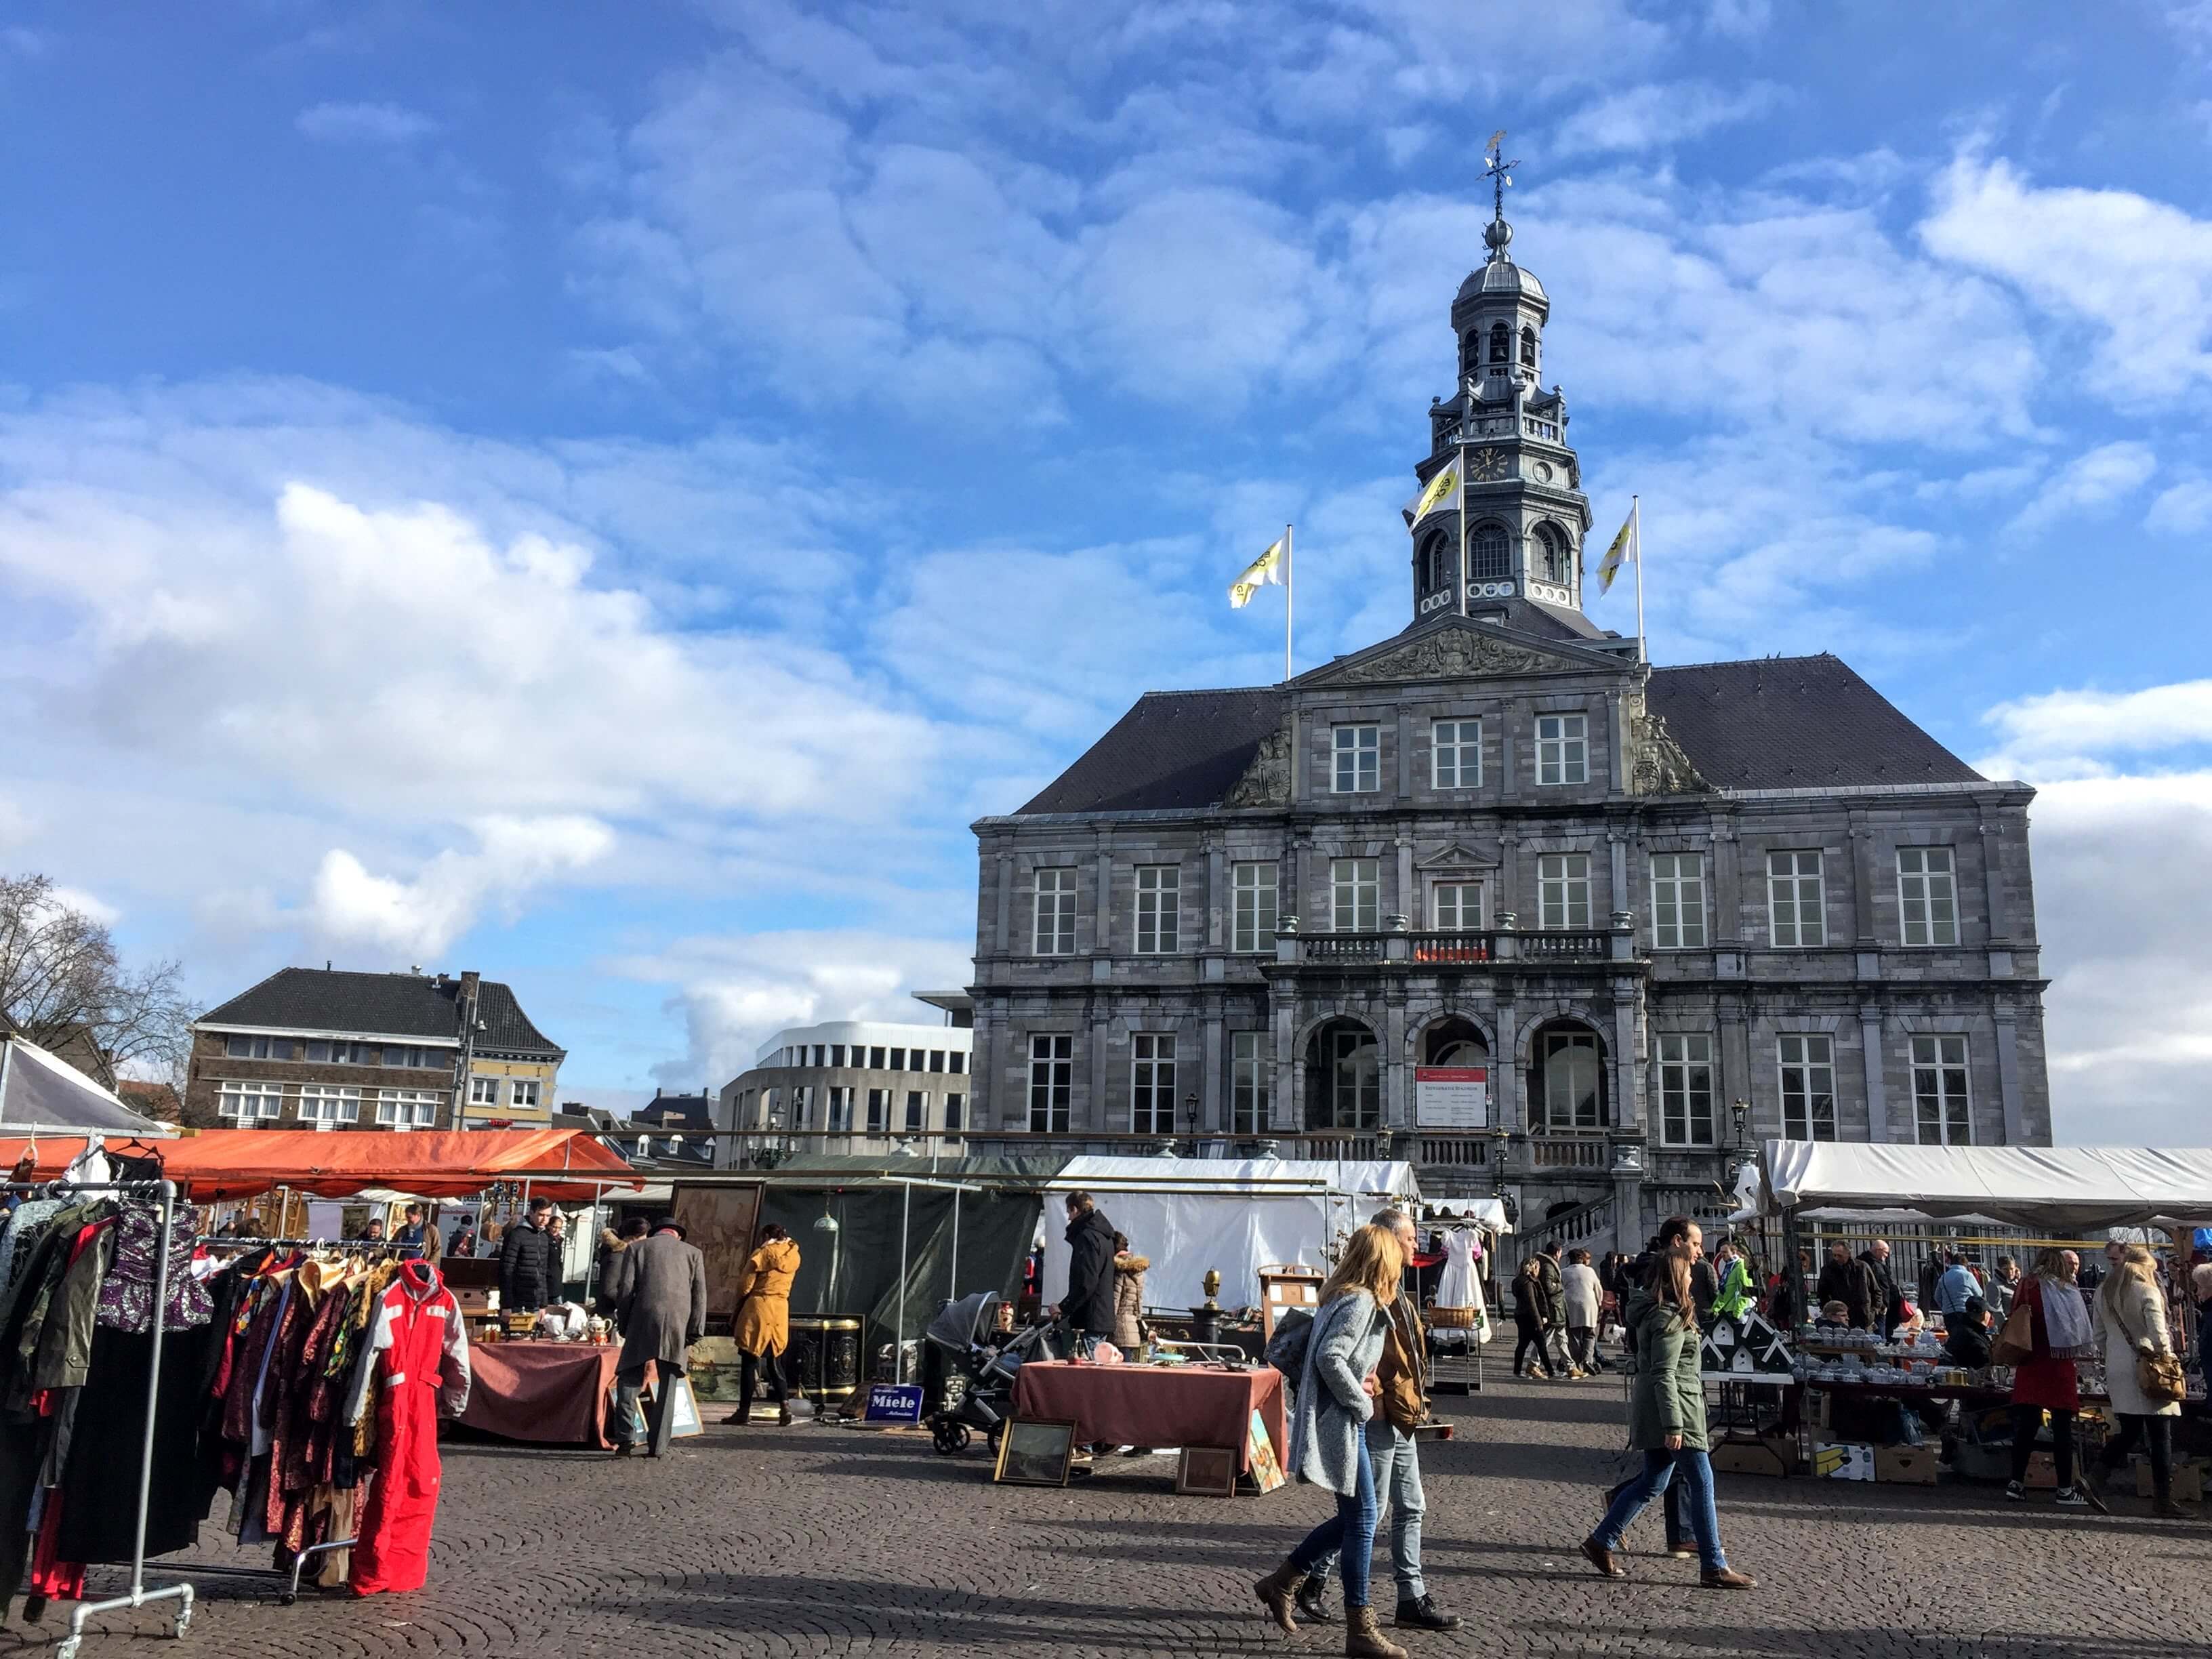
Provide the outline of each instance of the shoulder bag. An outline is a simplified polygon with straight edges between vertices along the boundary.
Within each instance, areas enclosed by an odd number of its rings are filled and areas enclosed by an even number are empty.
[[[2033,1309],[2025,1300],[2017,1301],[1991,1347],[1990,1364],[2015,1368],[2033,1357]]]
[[[2124,1316],[2119,1316],[2117,1298],[2112,1304],[2113,1317],[2136,1354],[2136,1377],[2138,1389],[2148,1401],[2159,1405],[2180,1401],[2185,1397],[2186,1388],[2181,1364],[2177,1355],[2166,1350],[2142,1351],[2137,1339]]]

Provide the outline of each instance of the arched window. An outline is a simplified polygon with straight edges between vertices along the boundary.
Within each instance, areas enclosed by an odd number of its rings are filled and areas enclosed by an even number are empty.
[[[1461,371],[1463,374],[1474,373],[1481,364],[1481,337],[1479,330],[1470,329],[1462,340]]]
[[[1509,538],[1504,526],[1494,522],[1477,526],[1469,539],[1468,579],[1472,581],[1504,580],[1510,575]]]
[[[1520,362],[1522,365],[1534,368],[1537,361],[1537,343],[1535,332],[1532,326],[1523,326],[1520,337]]]
[[[1314,1130],[1370,1129],[1381,1122],[1380,1052],[1374,1032],[1358,1021],[1340,1018],[1326,1023],[1309,1042],[1306,1060],[1306,1127]]]
[[[1418,562],[1418,572],[1420,588],[1425,595],[1447,587],[1449,580],[1449,538],[1442,532],[1431,535],[1423,543]]]
[[[1535,532],[1538,544],[1538,574],[1541,580],[1564,586],[1571,584],[1571,555],[1565,538],[1556,526],[1547,524],[1539,526]]]
[[[1493,325],[1490,331],[1489,362],[1494,364],[1510,363],[1510,331],[1505,323],[1501,321]]]
[[[1591,1029],[1578,1023],[1562,1021],[1544,1027],[1536,1034],[1534,1055],[1538,1073],[1537,1092],[1543,1104],[1542,1117],[1547,1127],[1556,1130],[1589,1130],[1610,1127],[1610,1109],[1602,1042]]]

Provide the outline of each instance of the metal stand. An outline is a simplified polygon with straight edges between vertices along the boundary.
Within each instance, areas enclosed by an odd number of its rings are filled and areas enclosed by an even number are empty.
[[[153,1449],[168,1281],[168,1272],[177,1188],[167,1179],[157,1182],[74,1184],[58,1189],[70,1194],[111,1192],[128,1201],[153,1201],[157,1208],[158,1233],[152,1331],[131,1588],[125,1595],[78,1604],[70,1613],[69,1633],[56,1646],[57,1659],[77,1659],[87,1621],[102,1613],[143,1607],[151,1602],[173,1600],[179,1603],[174,1622],[174,1635],[185,1637],[193,1613],[194,1590],[186,1582],[150,1589],[145,1587],[145,1539],[152,1474]],[[0,1189],[21,1192],[51,1192],[54,1188],[0,1182]]]
[[[289,1589],[280,1597],[281,1604],[289,1607],[296,1603],[304,1568],[309,1559],[313,1556],[353,1547],[358,1542],[357,1536],[307,1547],[296,1554],[290,1571]]]

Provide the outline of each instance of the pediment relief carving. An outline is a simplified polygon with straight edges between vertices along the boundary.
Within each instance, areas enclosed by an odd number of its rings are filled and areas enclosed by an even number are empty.
[[[1287,805],[1291,799],[1292,756],[1290,720],[1285,719],[1275,730],[1262,739],[1243,773],[1225,793],[1222,805],[1230,807]]]
[[[1407,645],[1345,665],[1328,679],[1340,684],[1365,684],[1555,672],[1589,672],[1595,665],[1498,637],[1480,626],[1439,629]]]
[[[1460,842],[1454,842],[1435,852],[1416,859],[1416,867],[1423,871],[1473,869],[1493,870],[1500,867],[1502,860],[1498,855],[1473,849]]]

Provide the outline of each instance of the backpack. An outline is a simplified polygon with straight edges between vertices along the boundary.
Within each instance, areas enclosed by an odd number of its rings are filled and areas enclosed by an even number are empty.
[[[1284,1375],[1292,1390],[1300,1382],[1314,1325],[1314,1313],[1304,1308],[1291,1308],[1278,1314],[1273,1332],[1263,1352],[1267,1363]]]

